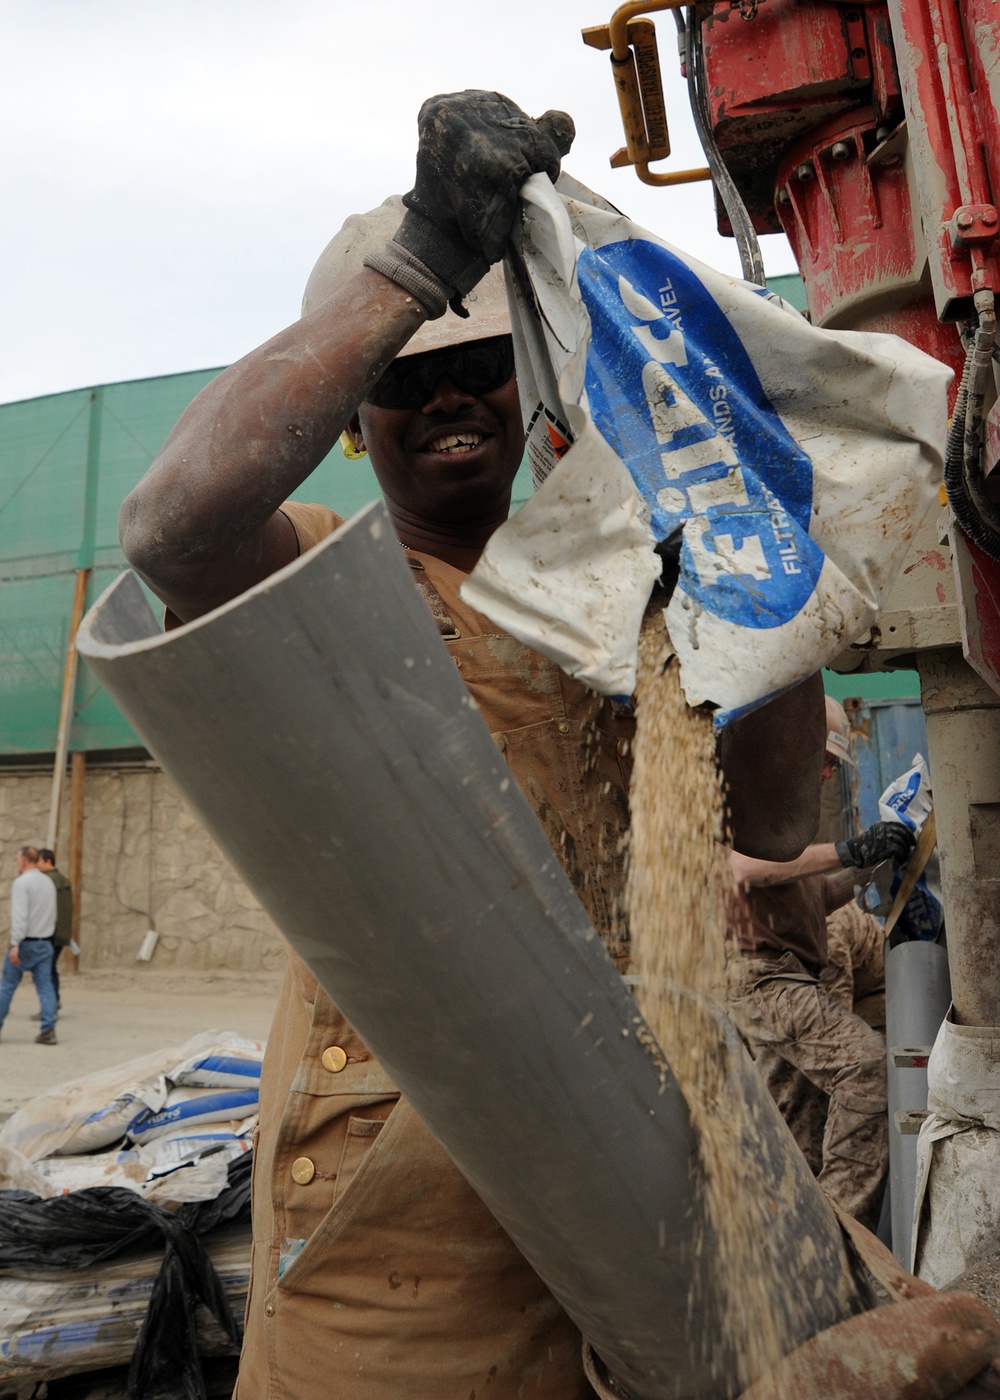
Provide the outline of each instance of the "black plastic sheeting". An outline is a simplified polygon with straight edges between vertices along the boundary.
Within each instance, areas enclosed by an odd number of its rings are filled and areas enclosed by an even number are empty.
[[[218,1227],[249,1216],[252,1152],[229,1164],[227,1188],[211,1201],[187,1203],[172,1213],[122,1187],[89,1187],[47,1200],[20,1190],[0,1191],[0,1270],[53,1270],[87,1267],[127,1253],[164,1247],[164,1255],[130,1365],[127,1388],[128,1400],[205,1400],[206,1393],[198,1353],[195,1308],[201,1301],[236,1345],[242,1332],[200,1237]]]

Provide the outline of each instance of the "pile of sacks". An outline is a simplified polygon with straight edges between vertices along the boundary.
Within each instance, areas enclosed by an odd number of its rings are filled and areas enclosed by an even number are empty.
[[[160,1204],[212,1199],[226,1186],[229,1163],[251,1150],[257,1115],[263,1045],[230,1032],[206,1031],[183,1045],[54,1088],[20,1109],[0,1128],[0,1189],[23,1189],[45,1198],[93,1186],[125,1186]]]

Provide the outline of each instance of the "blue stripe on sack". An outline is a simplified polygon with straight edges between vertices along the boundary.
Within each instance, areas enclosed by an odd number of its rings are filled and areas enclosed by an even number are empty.
[[[812,594],[825,556],[809,535],[813,487],[812,461],[785,427],[766,394],[744,345],[704,284],[680,258],[660,245],[636,239],[582,251],[578,263],[579,286],[593,326],[586,376],[587,399],[595,425],[626,466],[650,510],[654,536],[664,541],[688,520],[681,556],[681,589],[712,614],[751,629],[779,627],[799,613]]]
[[[196,1131],[196,1125],[192,1125],[183,1135],[173,1136],[167,1135],[157,1140],[162,1144],[175,1144],[179,1142],[195,1142],[199,1143],[207,1141],[238,1141],[236,1137],[232,1131],[210,1131],[200,1132]]]
[[[128,1127],[130,1134],[136,1126],[144,1133],[152,1129],[170,1124],[181,1125],[188,1121],[196,1121],[212,1115],[218,1118],[234,1118],[247,1116],[246,1112],[238,1113],[240,1109],[246,1110],[258,1106],[259,1093],[255,1090],[227,1090],[211,1095],[203,1095],[181,1102],[135,1122]]]
[[[215,1056],[208,1056],[196,1062],[185,1074],[190,1075],[200,1071],[208,1073],[222,1073],[259,1081],[261,1070],[261,1060]]]

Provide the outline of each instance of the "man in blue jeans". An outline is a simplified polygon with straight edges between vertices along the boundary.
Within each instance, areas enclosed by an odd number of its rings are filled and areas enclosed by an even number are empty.
[[[0,1028],[4,1022],[13,996],[25,972],[31,972],[41,1004],[41,1027],[35,1043],[56,1045],[55,1025],[57,1006],[52,974],[54,951],[54,936],[57,918],[56,886],[39,870],[39,852],[34,846],[26,845],[19,849],[16,859],[19,873],[11,887],[11,922],[10,945],[0,978]]]

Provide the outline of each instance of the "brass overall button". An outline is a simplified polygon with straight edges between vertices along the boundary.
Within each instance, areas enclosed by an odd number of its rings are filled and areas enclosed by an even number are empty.
[[[331,1073],[340,1073],[348,1063],[348,1056],[345,1050],[339,1046],[330,1046],[324,1050],[321,1059],[323,1067]]]
[[[570,733],[570,723],[563,721],[557,724],[558,733],[565,734]]]
[[[272,1301],[268,1301],[265,1305],[264,1309],[266,1317],[273,1317],[275,1312],[275,1305]]]
[[[316,1169],[312,1160],[307,1157],[302,1157],[295,1160],[291,1167],[291,1176],[296,1183],[302,1185],[310,1184],[315,1175]]]

